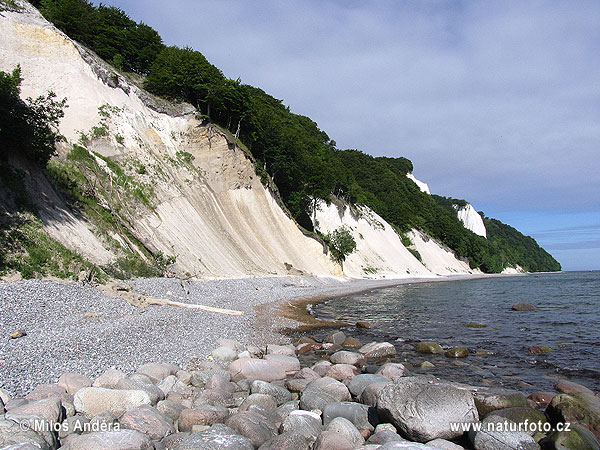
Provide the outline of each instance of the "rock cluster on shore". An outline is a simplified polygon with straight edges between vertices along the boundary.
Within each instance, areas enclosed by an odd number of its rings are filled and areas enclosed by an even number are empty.
[[[24,398],[13,398],[9,392],[0,389],[0,450],[56,449],[69,450],[222,450],[352,450],[356,449],[457,450],[468,448],[477,450],[598,449],[600,445],[600,400],[594,392],[578,384],[562,381],[555,386],[559,393],[538,392],[526,398],[522,393],[469,386],[422,375],[411,375],[402,364],[388,361],[396,352],[394,345],[383,342],[363,345],[337,331],[322,343],[305,337],[295,345],[269,345],[262,349],[252,346],[245,347],[229,339],[220,339],[210,359],[187,371],[167,363],[144,364],[131,376],[111,367],[94,380],[78,374],[65,373],[53,384],[39,385]],[[501,431],[490,430],[489,423],[554,425],[571,422],[570,431],[542,432],[536,429]],[[437,346],[426,343],[421,350],[437,350]],[[488,425],[487,429],[477,430],[479,422]]]

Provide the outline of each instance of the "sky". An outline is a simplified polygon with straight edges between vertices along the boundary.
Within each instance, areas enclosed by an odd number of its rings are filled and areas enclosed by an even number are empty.
[[[158,31],[167,45],[189,46],[200,51],[228,77],[259,87],[288,105],[293,112],[311,117],[342,149],[355,148],[376,156],[405,156],[414,162],[414,176],[428,183],[433,193],[469,200],[477,210],[508,223],[536,240],[560,261],[564,270],[600,270],[600,1],[553,1],[373,0],[368,2],[349,0],[169,0],[107,0],[103,3],[121,7],[133,20],[146,22]]]

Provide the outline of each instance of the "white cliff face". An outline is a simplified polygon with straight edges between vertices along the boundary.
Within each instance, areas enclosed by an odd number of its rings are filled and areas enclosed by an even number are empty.
[[[0,70],[10,71],[20,63],[22,71],[22,97],[37,97],[52,89],[60,100],[66,96],[68,105],[59,129],[69,142],[62,150],[62,157],[78,139],[81,131],[87,133],[102,120],[97,108],[107,104],[112,108],[107,123],[109,135],[89,141],[86,148],[116,162],[126,173],[153,190],[150,207],[139,204],[124,211],[132,233],[151,250],[178,257],[173,269],[178,273],[207,278],[300,273],[327,276],[339,274],[339,270],[324,253],[322,244],[305,236],[281,208],[270,191],[261,184],[250,157],[227,141],[225,134],[214,127],[204,127],[190,114],[176,117],[158,112],[146,106],[145,94],[88,54],[47,21],[27,3],[23,2],[25,12],[3,12],[0,19]],[[103,264],[116,257],[105,236],[78,214],[73,214],[64,203],[56,202],[44,220],[46,231],[66,246],[87,256],[92,262]],[[96,159],[103,171],[110,171],[100,158]],[[124,243],[126,236],[113,236],[113,241]],[[135,170],[141,164],[145,167],[143,172]]]
[[[468,265],[456,259],[452,253],[438,244],[435,240],[431,239],[414,230],[406,235],[413,241],[411,247],[421,255],[423,264],[404,246],[400,237],[387,222],[367,207],[363,206],[352,208],[346,203],[336,199],[329,204],[323,201],[319,201],[312,217],[315,228],[325,235],[343,226],[349,230],[356,242],[356,250],[348,256],[343,264],[343,271],[346,276],[357,278],[386,278],[431,277],[460,273],[472,273]]]
[[[406,176],[414,182],[415,182],[421,191],[425,193],[430,195],[430,191],[427,183],[421,181],[415,178],[413,174],[409,172]]]
[[[470,230],[476,234],[483,237],[487,237],[487,232],[482,218],[479,214],[473,207],[471,204],[467,203],[466,207],[459,207],[458,205],[454,205],[457,211],[458,217],[466,228]]]

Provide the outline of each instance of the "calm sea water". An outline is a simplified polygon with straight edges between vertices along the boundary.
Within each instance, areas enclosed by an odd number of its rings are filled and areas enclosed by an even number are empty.
[[[505,277],[463,281],[403,285],[330,300],[314,307],[313,312],[318,318],[338,320],[353,323],[359,320],[368,320],[374,327],[368,330],[348,328],[347,333],[366,343],[370,341],[387,341],[395,343],[399,353],[398,359],[414,366],[413,372],[424,372],[418,367],[426,359],[436,366],[427,372],[450,379],[476,384],[498,384],[508,387],[535,390],[550,389],[557,378],[567,378],[585,385],[594,390],[600,390],[600,271],[545,274],[520,277]],[[419,355],[412,350],[416,341],[434,341],[443,346],[467,346],[472,354],[456,363],[442,355]],[[535,312],[514,312],[510,307],[517,302],[528,302],[540,308]],[[551,353],[529,354],[528,347],[544,345],[554,349]],[[472,322],[488,325],[484,328],[471,328],[464,325]],[[476,349],[490,350],[492,355],[474,355]],[[316,334],[321,337],[330,332],[324,330]]]

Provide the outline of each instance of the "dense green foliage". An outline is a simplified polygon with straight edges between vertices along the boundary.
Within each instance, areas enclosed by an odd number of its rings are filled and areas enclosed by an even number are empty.
[[[530,270],[556,270],[558,263],[526,238],[503,229],[487,240],[465,229],[459,220],[453,205],[465,205],[466,201],[426,195],[405,175],[414,169],[407,158],[372,157],[357,150],[338,150],[335,142],[308,117],[292,113],[282,102],[259,89],[227,78],[199,52],[190,48],[164,47],[158,33],[145,25],[134,23],[121,9],[102,6],[95,7],[85,0],[41,0],[42,13],[73,38],[87,45],[104,58],[121,68],[147,75],[143,86],[150,92],[169,99],[190,102],[199,109],[199,116],[218,125],[244,144],[256,161],[257,171],[266,184],[271,176],[284,202],[299,224],[312,231],[310,215],[316,199],[329,200],[332,193],[352,203],[366,204],[402,232],[414,228],[423,230],[452,249],[459,258],[467,259],[472,267],[488,272],[499,272],[505,267],[519,265]]]
[[[58,132],[58,124],[63,115],[66,100],[56,101],[56,95],[51,92],[36,99],[29,98],[24,102],[19,96],[21,79],[19,66],[10,74],[0,71],[0,158],[5,157],[11,154],[26,158],[42,165],[46,163],[55,151],[55,145],[61,137]]]
[[[500,220],[489,218],[484,218],[484,223],[486,227],[489,241],[498,248],[503,260],[513,264],[517,264],[522,267],[527,271],[533,272],[542,271],[561,271],[561,265],[532,238],[524,235],[514,228],[499,221]]]
[[[137,23],[130,19],[124,11],[116,7],[100,5],[96,7],[86,0],[40,0],[39,7],[43,15],[69,36],[89,47],[104,59],[120,69],[141,74],[148,73],[150,66],[163,48],[162,40],[160,36],[154,29],[143,23]]]
[[[326,241],[328,242],[331,254],[335,261],[341,264],[345,261],[346,257],[356,250],[356,242],[348,228],[343,226],[334,230],[330,233],[326,235]]]

